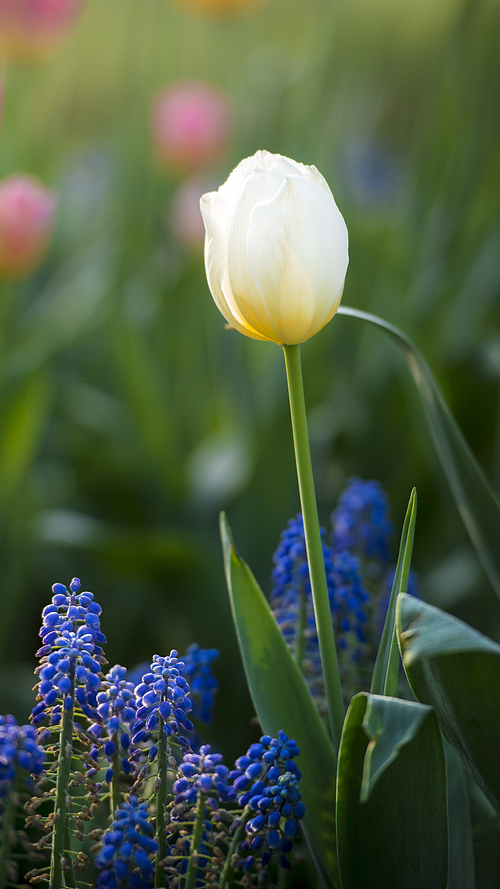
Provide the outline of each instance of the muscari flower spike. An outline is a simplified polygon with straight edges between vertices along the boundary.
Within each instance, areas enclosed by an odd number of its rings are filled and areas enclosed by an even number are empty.
[[[97,703],[96,694],[101,686],[101,667],[105,661],[102,646],[107,641],[100,629],[99,616],[102,610],[91,592],[78,592],[81,586],[79,578],[73,578],[68,589],[61,583],[54,583],[52,603],[43,609],[43,624],[39,634],[44,642],[36,655],[42,659],[39,669],[38,701],[31,714],[31,722],[38,727],[48,717],[51,726],[59,725],[63,708],[70,710],[77,704],[81,712],[90,719],[95,719]]]
[[[115,820],[102,837],[102,846],[95,858],[96,867],[100,870],[94,886],[104,889],[118,889],[118,887],[130,887],[130,889],[149,889],[153,884],[153,866],[152,859],[159,846],[153,836],[154,829],[149,821],[148,803],[139,801],[137,797],[132,795],[116,812]]]
[[[212,664],[219,656],[219,651],[215,649],[202,649],[199,644],[195,643],[188,647],[183,657],[184,666],[183,675],[189,682],[193,706],[192,716],[209,725],[212,719],[215,696],[219,688],[219,684],[212,672]]]
[[[114,665],[102,680],[102,690],[97,693],[97,713],[102,722],[91,725],[87,732],[96,742],[90,751],[90,756],[97,766],[86,771],[90,777],[98,771],[99,754],[103,752],[108,765],[105,775],[105,782],[109,784],[113,777],[113,771],[112,762],[116,763],[116,751],[121,755],[121,768],[125,774],[130,774],[133,768],[128,758],[128,753],[131,743],[132,727],[136,720],[137,712],[134,683],[125,680],[126,668],[119,665]]]
[[[221,754],[212,753],[210,745],[202,745],[197,753],[185,753],[177,771],[177,779],[173,786],[174,799],[170,808],[169,819],[166,827],[168,843],[168,852],[165,861],[166,874],[175,881],[187,872],[191,850],[191,836],[198,813],[198,807],[201,794],[205,798],[200,840],[197,850],[197,879],[203,881],[204,872],[209,864],[214,844],[214,829],[210,819],[217,816],[220,803],[232,802],[236,796],[236,791],[228,782],[230,771],[223,763]]]
[[[333,551],[337,553],[347,550],[369,561],[374,560],[371,570],[379,577],[390,558],[389,540],[393,530],[389,517],[389,509],[387,497],[379,483],[373,480],[364,481],[353,476],[339,497],[338,504],[331,516],[332,528],[331,540]]]
[[[265,734],[259,742],[251,745],[246,754],[236,761],[236,770],[230,773],[240,806],[247,806],[256,813],[246,822],[245,829],[248,837],[240,844],[239,851],[244,856],[236,867],[247,873],[256,867],[261,870],[260,880],[264,881],[269,876],[266,869],[274,852],[278,854],[278,864],[284,869],[290,869],[289,853],[293,845],[292,840],[301,834],[300,822],[305,813],[305,807],[301,800],[299,785],[301,774],[293,758],[299,754],[300,750],[295,740],[290,738],[281,730],[276,740]]]
[[[287,644],[298,659],[311,692],[321,710],[324,703],[324,686],[309,575],[302,518],[299,514],[296,518],[289,521],[274,557],[275,567],[272,574],[274,584],[270,604]],[[321,528],[323,553],[332,621],[339,650],[339,667],[347,685],[351,685],[350,673],[357,672],[355,666],[363,657],[366,646],[366,608],[370,597],[364,586],[360,572],[359,559],[348,552],[334,553],[326,541],[326,532]]]
[[[31,791],[33,786],[33,779],[38,777],[44,772],[45,754],[44,748],[38,743],[35,726],[29,725],[19,725],[13,715],[0,716],[0,798],[6,797],[11,787],[19,779],[22,786]]]
[[[194,727],[186,714],[192,710],[192,703],[189,684],[182,674],[184,670],[184,663],[178,659],[178,652],[173,649],[168,657],[154,655],[150,672],[145,673],[135,691],[137,702],[137,720],[134,724],[132,742],[134,746],[151,741],[152,733],[158,728],[160,716],[166,737],[176,736],[179,747],[188,750],[190,745],[188,739],[179,733],[183,730],[193,733]],[[152,744],[149,750],[148,759],[153,762],[157,754],[157,744]]]

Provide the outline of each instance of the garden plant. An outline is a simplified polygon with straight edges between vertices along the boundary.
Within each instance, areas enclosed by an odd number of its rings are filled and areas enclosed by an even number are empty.
[[[442,369],[489,318],[491,343],[482,367],[496,367],[494,294],[499,290],[498,229],[489,187],[498,158],[498,132],[483,91],[483,136],[466,163],[421,166],[421,190],[389,143],[359,140],[375,94],[348,79],[333,90],[334,73],[349,72],[338,34],[358,34],[355,11],[326,9],[320,0],[304,11],[294,0],[155,0],[142,10],[123,0],[123,22],[95,37],[95,22],[115,22],[116,0],[0,0],[0,49],[3,59],[0,209],[0,547],[3,559],[0,748],[0,888],[97,889],[495,889],[500,886],[500,620],[500,501],[453,414],[472,412],[467,434],[489,428],[488,393],[461,377],[452,386]],[[436,54],[428,82],[441,87],[415,125],[452,151],[456,141],[450,85],[465,57],[471,63],[470,96],[497,62],[486,53],[496,12],[449,0],[438,13],[425,4],[406,20],[394,10],[376,26],[396,28],[401,80],[422,91],[428,38]],[[60,73],[51,80],[50,64],[85,72],[92,89],[78,81],[71,108]],[[341,115],[349,131],[333,162],[332,116]],[[65,105],[75,146],[49,126]],[[471,195],[469,215],[449,209],[466,181]],[[471,266],[456,301],[449,294],[460,263]],[[74,49],[96,47],[95,72]],[[439,56],[441,35],[448,34],[449,57]],[[431,502],[431,474],[444,506]],[[395,93],[398,126],[406,119]],[[411,239],[427,224],[419,249]],[[204,78],[207,57],[216,76]]]

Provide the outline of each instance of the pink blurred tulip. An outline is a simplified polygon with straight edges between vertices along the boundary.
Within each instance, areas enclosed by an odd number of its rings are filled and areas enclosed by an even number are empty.
[[[0,0],[0,50],[3,56],[24,60],[35,58],[55,48],[70,29],[83,6],[84,0]]]
[[[193,177],[182,184],[174,196],[170,209],[169,218],[170,227],[177,238],[188,250],[199,251],[203,249],[205,237],[205,229],[200,209],[200,200],[203,194],[215,188],[214,183],[198,177]]]
[[[32,271],[41,260],[46,249],[53,227],[57,202],[55,194],[46,188],[36,178],[22,174],[15,174],[0,182],[0,274],[4,277],[19,277]]]
[[[161,91],[154,101],[152,112],[152,129],[155,151],[162,165],[175,172],[186,173],[209,169],[222,157],[230,138],[232,119],[231,107],[228,98],[222,91],[207,83],[194,81],[177,83]]]

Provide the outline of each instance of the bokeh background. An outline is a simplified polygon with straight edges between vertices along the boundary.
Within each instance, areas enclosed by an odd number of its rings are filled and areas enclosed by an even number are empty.
[[[256,734],[229,611],[218,536],[218,511],[227,510],[238,546],[268,593],[273,555],[282,529],[299,508],[281,349],[226,330],[206,285],[196,205],[198,191],[217,187],[241,158],[264,148],[319,167],[331,186],[350,231],[350,264],[343,302],[378,314],[406,330],[427,358],[470,444],[496,488],[500,489],[500,116],[498,103],[500,6],[495,0],[292,0],[229,1],[221,12],[215,0],[86,0],[69,31],[35,52],[6,38],[1,46],[4,101],[0,140],[0,179],[21,171],[36,176],[59,196],[56,223],[47,253],[34,272],[0,282],[0,322],[0,709],[25,721],[30,707],[41,608],[49,601],[51,584],[77,575],[102,604],[109,662],[132,667],[174,647],[182,652],[193,641],[222,651],[216,669],[221,686],[216,718],[206,736],[231,758]],[[399,530],[412,486],[418,487],[419,511],[414,561],[423,595],[500,640],[500,609],[470,547],[433,451],[418,398],[405,366],[383,334],[340,315],[302,349],[321,520],[325,525],[348,476],[378,479],[389,495],[395,527]],[[157,93],[185,80],[206,83],[222,92],[231,117],[217,155],[182,169],[156,146],[150,118]]]

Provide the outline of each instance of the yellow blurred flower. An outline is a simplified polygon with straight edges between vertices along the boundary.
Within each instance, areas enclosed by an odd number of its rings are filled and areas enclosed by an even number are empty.
[[[265,0],[177,0],[178,4],[192,10],[210,15],[229,15],[251,9],[262,4]]]

